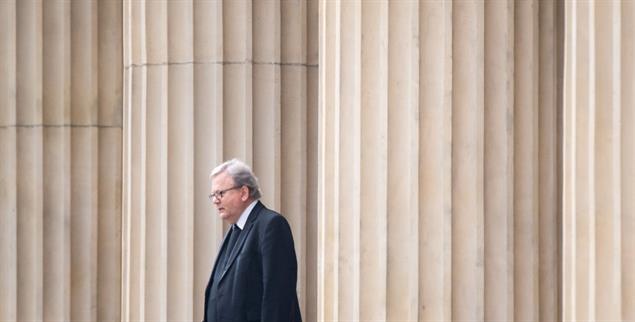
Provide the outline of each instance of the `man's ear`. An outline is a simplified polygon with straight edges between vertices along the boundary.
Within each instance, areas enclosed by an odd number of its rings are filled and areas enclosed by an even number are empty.
[[[243,201],[247,201],[249,197],[249,188],[246,186],[242,186],[241,189],[241,200]]]

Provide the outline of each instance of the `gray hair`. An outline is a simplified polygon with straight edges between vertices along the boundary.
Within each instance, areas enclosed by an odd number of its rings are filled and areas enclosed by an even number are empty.
[[[232,178],[236,186],[244,186],[248,187],[250,193],[250,197],[255,200],[260,199],[261,195],[257,177],[254,174],[251,168],[243,162],[237,159],[232,159],[221,164],[212,170],[210,177],[212,179],[224,172],[228,173]]]

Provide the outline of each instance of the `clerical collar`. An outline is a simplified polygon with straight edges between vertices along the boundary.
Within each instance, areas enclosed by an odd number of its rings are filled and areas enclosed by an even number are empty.
[[[249,216],[251,212],[255,206],[258,200],[255,200],[244,210],[236,223],[237,227],[243,230]]]

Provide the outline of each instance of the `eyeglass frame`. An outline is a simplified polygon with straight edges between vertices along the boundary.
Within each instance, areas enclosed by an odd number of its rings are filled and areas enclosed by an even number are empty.
[[[244,186],[236,186],[222,190],[214,192],[208,195],[209,200],[213,202],[216,200],[216,199],[220,201],[223,197],[226,192],[233,190],[242,188]]]

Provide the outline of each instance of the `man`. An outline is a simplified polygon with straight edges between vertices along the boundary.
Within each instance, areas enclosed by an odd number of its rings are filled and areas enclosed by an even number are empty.
[[[266,208],[259,200],[261,196],[257,179],[250,168],[241,161],[234,159],[217,166],[211,173],[212,189],[209,197],[216,208],[220,217],[231,226],[221,245],[205,293],[205,303],[204,322],[240,322],[244,321],[281,322],[290,322],[301,321],[301,317],[296,292],[297,265],[293,239],[290,228],[285,218],[279,214]]]

